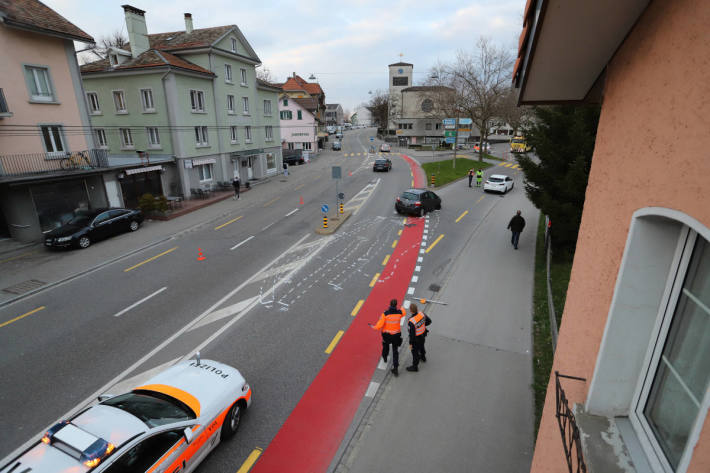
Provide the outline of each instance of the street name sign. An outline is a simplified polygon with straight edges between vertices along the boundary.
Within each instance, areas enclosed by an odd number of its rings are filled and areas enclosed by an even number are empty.
[[[456,137],[454,136],[450,136],[452,137],[445,137],[445,142],[448,144],[454,144],[456,141]]]

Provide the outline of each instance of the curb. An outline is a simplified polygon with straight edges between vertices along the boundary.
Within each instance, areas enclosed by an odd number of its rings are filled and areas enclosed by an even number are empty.
[[[346,210],[341,216],[334,217],[329,218],[328,222],[329,224],[328,228],[324,228],[320,227],[316,228],[315,233],[322,235],[329,235],[334,233],[352,214],[352,210]]]

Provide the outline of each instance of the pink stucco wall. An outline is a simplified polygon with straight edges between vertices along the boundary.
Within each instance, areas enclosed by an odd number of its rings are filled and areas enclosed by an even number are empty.
[[[584,403],[593,374],[633,213],[640,208],[655,206],[679,210],[710,228],[710,158],[707,150],[710,127],[710,44],[707,40],[710,21],[710,3],[705,0],[682,0],[673,2],[652,2],[609,65],[600,121],[581,225],[553,369],[562,373],[586,378],[588,383],[568,382],[563,385],[572,403]],[[559,430],[555,417],[554,375],[550,380],[531,471],[537,473],[567,473]],[[688,473],[710,472],[710,421],[706,418],[700,440],[696,447]]]
[[[284,149],[288,148],[286,143],[297,143],[296,149],[301,149],[301,143],[306,142],[312,143],[310,153],[316,153],[318,150],[316,132],[316,121],[314,116],[308,111],[291,98],[288,99],[288,105],[284,106],[283,104],[284,96],[279,97],[279,111],[283,111],[288,110],[292,112],[292,120],[280,120],[280,125],[281,137]],[[298,121],[297,116],[299,109],[302,114],[302,119]]]
[[[2,65],[0,69],[0,83],[4,91],[12,117],[0,119],[0,125],[34,125],[42,123],[61,124],[65,127],[74,126],[82,126],[77,100],[85,99],[76,95],[70,72],[68,58],[65,49],[66,40],[49,36],[27,32],[0,25],[0,43],[2,47]],[[29,102],[29,93],[24,74],[24,64],[48,66],[57,99],[60,104],[38,104]],[[45,151],[38,129],[32,128],[37,133],[33,136],[0,136],[0,155],[23,153],[40,153]],[[69,150],[85,150],[89,148],[86,138],[81,134],[66,132],[65,136]]]

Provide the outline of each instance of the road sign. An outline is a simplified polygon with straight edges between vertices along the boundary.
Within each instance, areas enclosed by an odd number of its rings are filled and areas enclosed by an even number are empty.
[[[455,125],[456,123],[456,119],[452,118],[447,118],[442,120],[444,126],[451,125]]]
[[[456,131],[452,130],[447,130],[444,132],[444,136],[447,137],[455,137],[456,135]]]
[[[453,137],[447,137],[445,138],[445,142],[448,144],[454,144],[456,141],[456,137],[452,136]]]
[[[339,166],[332,166],[332,178],[335,179],[341,179],[341,167]]]
[[[345,193],[341,192],[338,194],[338,198],[342,200],[343,198],[344,200],[344,194]]]
[[[459,125],[471,125],[472,123],[472,119],[470,118],[460,118],[459,121]]]
[[[324,213],[327,213],[329,209],[328,205],[327,204],[323,204],[321,207],[321,211]]]
[[[370,139],[371,143],[372,142],[374,141],[374,137],[371,136]]]

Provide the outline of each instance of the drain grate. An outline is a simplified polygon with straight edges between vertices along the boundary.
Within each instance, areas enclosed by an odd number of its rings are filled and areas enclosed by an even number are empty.
[[[35,279],[31,279],[6,288],[2,289],[3,292],[19,295],[24,294],[28,292],[38,288],[46,284],[46,283]]]
[[[441,287],[440,285],[434,284],[430,284],[429,289],[430,290],[434,292],[436,292],[440,291]]]

